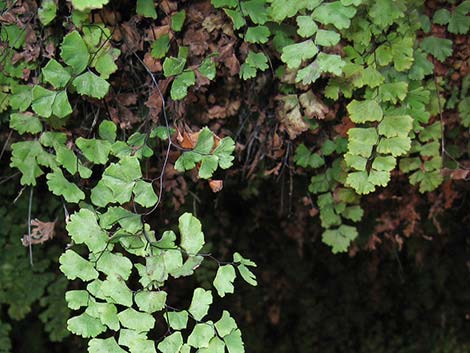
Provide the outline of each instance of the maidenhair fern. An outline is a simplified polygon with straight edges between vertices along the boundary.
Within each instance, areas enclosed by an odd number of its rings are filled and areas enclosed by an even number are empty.
[[[191,143],[177,147],[175,135],[179,134],[167,117],[165,95],[169,95],[175,107],[194,89],[199,87],[199,80],[216,81],[219,52],[214,52],[194,63],[188,48],[172,39],[184,29],[187,11],[175,3],[164,25],[167,31],[149,34],[148,55],[143,62],[134,51],[127,48],[126,59],[137,57],[161,101],[162,121],[145,120],[146,130],[141,127],[127,137],[121,130],[115,115],[97,122],[99,113],[88,133],[82,136],[74,130],[64,132],[63,127],[80,117],[77,107],[95,99],[107,107],[107,96],[112,91],[110,77],[123,67],[118,67],[120,34],[103,20],[92,22],[93,14],[107,5],[109,0],[72,0],[65,19],[56,1],[42,0],[37,15],[43,28],[64,20],[64,35],[55,37],[57,54],[46,60],[17,60],[16,56],[26,43],[26,32],[16,23],[1,26],[0,39],[8,44],[1,55],[3,67],[0,73],[0,112],[8,112],[10,128],[21,136],[11,146],[10,166],[19,170],[21,186],[33,187],[44,181],[50,192],[77,209],[66,221],[70,244],[60,257],[60,269],[67,279],[77,284],[64,295],[68,307],[76,313],[67,322],[68,331],[89,339],[88,353],[122,352],[213,353],[243,353],[244,349],[241,333],[229,312],[224,311],[214,318],[209,312],[216,293],[221,297],[233,292],[237,275],[252,286],[258,284],[252,270],[256,263],[235,252],[232,261],[219,262],[212,289],[195,288],[189,307],[174,308],[167,303],[171,294],[166,285],[170,279],[191,276],[204,260],[215,261],[212,256],[203,252],[205,238],[201,222],[191,213],[182,213],[176,225],[155,231],[146,218],[162,205],[164,175],[172,150],[179,154],[174,159],[174,169],[181,173],[192,171],[196,179],[208,179],[233,165],[236,143],[230,136],[220,138],[207,127],[191,134]],[[453,34],[466,34],[470,29],[470,1],[465,1],[451,9],[440,9],[430,19],[423,13],[423,0],[350,0],[332,1],[246,0],[211,0],[213,7],[231,21],[233,31],[243,42],[240,51],[243,58],[239,70],[240,80],[256,79],[269,71],[282,89],[276,99],[280,108],[279,120],[291,140],[310,130],[325,129],[332,120],[342,121],[342,133],[325,134],[317,141],[298,144],[293,159],[296,165],[311,172],[308,189],[318,207],[323,241],[334,253],[346,251],[359,234],[357,226],[364,214],[360,197],[388,186],[394,175],[404,172],[421,193],[432,191],[441,184],[443,125],[435,118],[444,103],[439,91],[441,83],[434,77],[433,59],[443,63],[453,52],[452,41],[430,33],[431,23],[444,26]],[[41,303],[46,308],[41,317],[53,339],[60,339],[65,333],[54,329],[68,310],[51,306],[66,285],[66,281],[58,280],[51,285]],[[12,317],[23,317],[33,300],[44,293],[49,280],[42,278],[19,307],[11,303],[8,314]],[[141,21],[157,21],[161,14],[152,0],[137,0],[135,10]],[[145,166],[161,145],[166,146],[159,178],[147,179]],[[466,88],[457,107],[463,127],[470,126],[469,96]],[[167,333],[158,343],[151,339],[156,320],[166,323]],[[4,341],[10,325],[0,322],[0,347],[9,347]],[[144,64],[152,60],[162,61],[158,76]],[[14,286],[4,272],[0,286]],[[34,80],[23,80],[24,73],[38,71]],[[337,103],[342,106],[327,117],[328,107]]]

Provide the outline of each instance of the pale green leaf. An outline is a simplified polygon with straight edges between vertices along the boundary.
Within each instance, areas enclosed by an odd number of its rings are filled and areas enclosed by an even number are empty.
[[[318,27],[314,20],[313,20],[311,16],[298,16],[296,17],[297,27],[298,25],[297,33],[301,36],[305,38],[310,37],[317,31]]]
[[[10,115],[10,120],[9,124],[10,128],[16,130],[21,136],[25,133],[37,134],[42,131],[42,125],[38,117],[29,113],[14,113]]]
[[[383,118],[378,127],[378,133],[386,137],[390,137],[399,136],[406,137],[412,129],[413,125],[413,120],[411,116],[405,115],[395,115],[397,116],[388,115]]]
[[[77,185],[67,180],[60,169],[55,169],[52,173],[48,173],[46,177],[48,186],[50,191],[55,195],[59,196],[63,196],[66,201],[70,203],[77,203],[85,198],[85,195],[82,190],[79,189]]]
[[[361,101],[353,100],[347,105],[347,109],[350,115],[351,120],[356,123],[362,123],[370,121],[378,121],[382,120],[383,114],[382,108],[380,106],[375,100],[369,100]]]
[[[216,67],[214,62],[211,57],[207,57],[209,58],[204,59],[198,69],[199,72],[206,77],[211,80],[215,79],[216,73]]]
[[[170,327],[175,330],[181,330],[186,328],[188,319],[188,312],[186,311],[174,312],[169,312],[165,313],[164,317]]]
[[[240,3],[244,16],[249,16],[253,23],[263,25],[268,19],[268,14],[266,6],[266,1],[262,0],[250,0],[248,1],[244,1]]]
[[[197,351],[200,353],[224,353],[225,351],[225,344],[221,339],[216,336],[210,340],[207,348],[201,348]]]
[[[245,352],[244,348],[244,344],[242,339],[241,337],[241,333],[239,329],[234,329],[230,334],[226,335],[223,339],[226,345],[227,349],[229,353],[243,353]]]
[[[107,81],[93,73],[88,71],[75,78],[72,82],[72,84],[75,88],[79,94],[88,96],[100,99],[104,98],[108,92],[110,85]]]
[[[377,152],[385,154],[390,154],[395,157],[400,156],[406,154],[410,150],[411,144],[411,139],[406,136],[396,136],[398,137],[385,138],[381,139],[377,147]]]
[[[52,107],[52,114],[60,118],[64,118],[68,116],[72,113],[72,108],[68,99],[67,93],[64,89],[63,91],[59,91],[55,97]]]
[[[45,81],[51,84],[54,88],[59,89],[65,87],[68,82],[71,78],[70,73],[59,63],[54,59],[50,59],[47,64],[42,70],[43,77]]]
[[[99,128],[99,135],[103,140],[107,140],[111,143],[115,141],[116,137],[117,126],[114,122],[107,120],[105,120],[100,123]]]
[[[163,291],[141,291],[136,294],[134,299],[139,309],[143,311],[148,313],[152,313],[163,310],[165,306],[167,295],[167,293]]]
[[[231,317],[229,312],[224,310],[221,318],[215,323],[215,327],[220,337],[224,337],[230,334],[233,330],[237,329],[237,325],[234,319]]]
[[[116,276],[126,280],[128,279],[131,273],[133,265],[131,261],[126,257],[121,254],[117,253],[113,253],[108,251],[104,251],[96,255],[96,266],[97,270],[102,272],[109,276]]]
[[[106,330],[106,327],[102,324],[100,320],[89,315],[85,313],[78,316],[70,318],[67,322],[67,329],[71,332],[77,335],[81,336],[85,338],[95,337]]]
[[[163,70],[165,77],[174,76],[179,74],[183,72],[184,67],[186,63],[186,59],[184,58],[167,57],[164,62],[163,65]]]
[[[215,336],[215,332],[214,328],[211,324],[207,323],[197,323],[188,338],[187,344],[191,346],[197,348],[207,348],[211,339]]]
[[[344,157],[346,164],[350,167],[360,171],[366,171],[367,159],[361,156],[356,154],[351,154],[354,152],[360,152],[356,150],[354,150],[349,153],[345,153]]]
[[[87,139],[80,137],[76,139],[76,143],[77,147],[81,150],[84,156],[90,161],[96,164],[107,164],[108,160],[109,153],[111,149],[111,144],[108,140],[92,139]]]
[[[325,230],[322,236],[322,239],[324,243],[332,247],[332,252],[335,253],[342,252],[346,252],[350,244],[358,235],[357,229],[354,227],[345,225],[341,225],[338,229],[331,229]]]
[[[348,174],[346,181],[346,185],[351,187],[359,194],[368,194],[371,192],[375,191],[375,186],[369,180],[367,171],[359,171],[353,172]]]
[[[344,211],[342,212],[341,213],[342,217],[352,220],[354,222],[359,222],[362,218],[364,213],[363,209],[360,206],[356,205],[354,206],[346,207]]]
[[[145,332],[137,332],[137,331],[124,328],[119,329],[119,337],[118,344],[121,346],[125,346],[129,348],[134,347],[135,343],[139,341],[147,340],[147,333]]]
[[[31,106],[34,112],[40,116],[45,118],[49,118],[52,114],[52,108],[56,96],[56,92],[44,88],[36,84],[32,90],[32,104]]]
[[[347,7],[342,5],[340,1],[336,1],[329,3],[325,3],[316,8],[313,12],[313,18],[317,21],[325,25],[330,24],[334,25],[338,29],[345,29],[349,27],[351,22],[350,20],[356,13],[356,9],[353,7]]]
[[[390,102],[394,104],[404,100],[407,94],[408,90],[408,82],[392,82],[390,83],[386,83],[379,86],[379,96],[382,102]]]
[[[144,207],[152,207],[158,202],[158,198],[151,183],[142,180],[138,180],[135,184],[133,191],[135,196],[134,201]]]
[[[119,304],[128,307],[132,307],[133,298],[133,294],[131,290],[127,286],[123,280],[113,276],[111,276],[104,280],[101,284],[100,290],[103,296],[105,296],[107,301],[113,303]]]
[[[97,222],[96,214],[87,209],[83,208],[78,212],[74,213],[70,218],[70,222],[67,224],[66,228],[73,241],[78,244],[86,244],[90,251],[96,253],[105,249],[107,245],[108,239],[106,232],[101,229]]]
[[[302,42],[294,44],[289,45],[283,48],[282,51],[281,60],[287,64],[288,68],[297,68],[301,65],[302,61],[312,58],[318,53],[318,49],[315,45],[312,40],[307,40]]]
[[[168,51],[169,47],[170,39],[168,34],[164,34],[158,38],[152,43],[151,50],[151,54],[154,58],[159,59],[163,58],[166,54]]]
[[[182,336],[180,332],[174,332],[159,343],[157,349],[163,353],[179,353],[181,348],[183,344],[183,340]]]
[[[105,339],[101,339],[93,338],[93,339],[89,341],[88,353],[128,353],[120,347],[119,346],[116,342],[114,338],[115,337],[110,337]]]
[[[179,221],[178,225],[181,237],[181,247],[189,253],[194,255],[198,253],[201,249],[204,244],[204,236],[201,225],[200,221],[190,213],[185,213],[179,217]]]
[[[67,302],[68,307],[73,310],[77,310],[81,307],[88,306],[90,300],[90,296],[87,290],[70,290],[65,293],[65,298]]]
[[[389,172],[395,168],[396,164],[396,160],[397,159],[392,156],[377,156],[374,160],[372,164],[372,168],[376,170],[383,171],[387,171]]]
[[[110,303],[103,303],[92,301],[88,304],[85,312],[89,315],[100,320],[102,324],[106,325],[106,326],[115,331],[118,331],[120,328],[119,320],[117,314],[117,310],[115,305]]]
[[[72,250],[68,250],[60,256],[59,261],[60,265],[60,269],[70,281],[79,278],[85,281],[89,281],[98,278],[98,272],[94,268],[93,264],[86,260],[82,257]]]
[[[195,84],[196,80],[195,79],[195,75],[193,71],[185,71],[177,76],[174,80],[171,87],[170,93],[172,100],[180,100],[186,97],[187,95],[188,88]]]
[[[129,308],[118,314],[119,320],[124,327],[135,330],[139,332],[143,332],[148,331],[153,328],[155,324],[155,320],[151,314],[147,313],[139,312],[134,309]]]
[[[57,6],[54,0],[44,0],[41,2],[41,6],[38,10],[38,15],[39,19],[44,26],[46,26],[52,22],[55,19],[57,11]]]
[[[213,283],[220,297],[224,297],[226,293],[234,293],[234,288],[233,283],[236,277],[235,270],[232,265],[228,264],[227,265],[223,265],[219,267],[215,278]]]
[[[203,317],[207,315],[210,305],[213,301],[212,294],[210,290],[205,290],[202,288],[195,288],[190,306],[188,310],[191,315],[195,319],[200,321]]]
[[[319,29],[316,33],[315,39],[315,43],[316,45],[325,46],[332,46],[336,45],[339,41],[340,40],[340,36],[337,32],[329,30],[325,30]]]

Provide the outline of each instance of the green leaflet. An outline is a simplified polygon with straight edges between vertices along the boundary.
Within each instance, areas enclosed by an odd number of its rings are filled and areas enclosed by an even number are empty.
[[[72,215],[69,222],[66,227],[69,234],[75,243],[79,244],[83,243],[86,244],[90,251],[97,253],[105,249],[107,245],[108,237],[105,231],[104,232],[98,224],[96,215],[91,211],[87,209],[81,209],[80,211]]]
[[[152,49],[151,53],[153,57],[158,59],[163,58],[166,54],[169,48],[170,39],[168,34],[165,34],[155,40],[152,44]]]
[[[215,335],[215,331],[213,327],[210,322],[208,323],[200,323],[196,324],[188,338],[188,345],[197,348],[208,348],[211,340]]]
[[[225,344],[229,353],[243,353],[245,352],[244,348],[244,344],[242,339],[241,337],[241,333],[239,329],[235,329],[229,334],[224,337],[223,338]]]
[[[250,43],[267,43],[270,33],[269,28],[265,26],[259,26],[255,27],[249,27],[247,31],[245,36],[245,40]]]
[[[295,153],[294,160],[296,164],[302,167],[307,168],[307,167],[314,168],[318,168],[322,166],[325,162],[323,158],[318,154],[310,152],[304,144],[300,144],[297,148]]]
[[[186,15],[186,14],[185,10],[182,10],[172,15],[171,20],[171,27],[173,31],[177,32],[181,31],[182,27],[183,27]]]
[[[22,135],[22,134],[27,133],[36,134],[42,131],[42,125],[40,121],[37,116],[30,114],[16,113],[10,114],[10,128],[15,130]]]
[[[188,312],[186,311],[182,311],[180,312],[169,312],[165,314],[165,319],[170,327],[176,330],[186,329],[188,318]]]
[[[70,318],[67,322],[67,329],[73,333],[81,336],[85,338],[95,337],[106,330],[106,327],[102,324],[100,320],[89,315],[85,313],[78,316]]]
[[[67,302],[68,307],[71,309],[76,310],[80,308],[88,305],[90,299],[89,294],[86,290],[70,290],[65,293],[65,298]]]
[[[70,73],[59,63],[54,59],[50,59],[46,66],[42,70],[43,77],[45,81],[51,84],[54,88],[59,89],[65,87],[71,78]]]
[[[114,338],[115,337],[111,337],[109,338],[105,339],[101,339],[93,338],[91,341],[90,339],[88,351],[90,353],[105,353],[109,352],[116,353],[125,353],[126,351],[119,347]]]
[[[137,14],[138,14],[144,17],[148,17],[153,19],[157,19],[157,14],[153,0],[137,0],[137,6],[136,10]]]
[[[193,71],[186,71],[176,76],[173,82],[171,88],[170,92],[172,100],[180,100],[186,97],[188,88],[195,84],[196,80],[195,75]]]
[[[234,319],[231,317],[229,312],[224,310],[221,318],[215,323],[215,327],[219,336],[223,338],[231,333],[236,329],[237,329],[237,325]]]
[[[128,308],[118,314],[119,320],[122,326],[131,329],[135,330],[138,332],[142,332],[149,331],[155,325],[155,320],[150,314],[146,313],[139,312],[131,308]]]
[[[345,225],[341,225],[338,229],[329,229],[325,231],[322,235],[323,242],[328,245],[332,247],[332,252],[335,253],[341,252],[345,252],[349,246],[350,242],[354,240],[358,235],[356,228],[349,226]]]
[[[317,31],[318,27],[318,26],[312,18],[311,16],[297,16],[296,19],[298,27],[297,32],[299,35],[305,38],[310,37]]]
[[[38,10],[38,16],[41,22],[44,26],[46,26],[52,22],[55,19],[57,10],[57,6],[54,0],[46,0],[42,1],[41,6]]]
[[[248,267],[256,267],[256,264],[252,261],[244,258],[238,253],[234,253],[233,260],[237,265],[237,268],[242,278],[249,284],[253,286],[257,285],[256,277],[251,271]]]
[[[105,97],[108,92],[110,85],[107,81],[91,72],[86,72],[75,78],[72,82],[72,84],[75,88],[79,94],[88,96],[100,99]]]
[[[120,326],[119,321],[117,314],[117,309],[115,305],[111,303],[106,303],[96,302],[91,299],[87,305],[88,306],[85,313],[95,318],[99,319],[101,323],[105,325],[109,328],[115,331],[119,330]]]
[[[135,201],[139,204],[145,207],[152,207],[158,202],[158,198],[153,188],[152,184],[141,180],[136,182],[133,191],[134,196],[135,194]]]
[[[348,104],[347,108],[350,115],[351,120],[356,123],[362,123],[370,121],[379,121],[383,118],[383,113],[382,109],[378,103],[374,100],[358,101],[354,100]]]
[[[87,47],[83,39],[77,31],[72,31],[64,37],[61,46],[61,50],[60,54],[64,62],[72,68],[74,74],[78,74],[84,71],[88,65],[90,58]],[[85,3],[89,0],[77,0],[72,2],[76,8],[76,3]]]
[[[233,293],[234,291],[233,283],[236,276],[234,267],[231,265],[224,265],[219,267],[215,278],[213,283],[220,297],[224,297],[226,293]]]
[[[421,44],[421,48],[427,53],[433,55],[437,59],[442,62],[449,56],[452,54],[452,40],[446,39],[430,36],[432,37],[427,37],[422,40]]]
[[[403,116],[385,116],[378,126],[378,133],[386,137],[403,136],[407,137],[412,128],[413,120],[410,116],[407,115]]]
[[[338,29],[344,29],[349,27],[351,22],[351,18],[356,14],[356,8],[349,6],[345,6],[339,1],[335,1],[330,3],[325,3],[321,5],[314,10],[312,15],[315,20],[325,25],[330,24],[334,25]]]
[[[31,107],[35,113],[42,117],[47,118],[51,117],[52,114],[60,118],[64,118],[72,113],[72,109],[68,100],[66,91],[60,91],[58,92],[49,90],[37,85],[32,89],[32,103]]]
[[[49,188],[55,195],[59,196],[63,196],[66,201],[72,203],[77,203],[85,198],[85,195],[82,190],[79,189],[77,185],[68,181],[64,176],[60,169],[57,169],[50,173],[47,174],[47,184]]]
[[[175,332],[170,335],[164,338],[158,345],[158,349],[163,353],[176,353],[180,352],[180,350],[183,344],[183,340],[182,336],[180,332]]]
[[[256,77],[257,70],[264,71],[269,67],[267,58],[264,53],[260,52],[261,53],[256,53],[250,50],[248,54],[244,64],[240,67],[240,76],[245,80]]]
[[[183,153],[177,160],[175,164],[175,170],[182,171],[193,169],[197,163],[201,162],[198,175],[200,178],[207,179],[211,178],[217,168],[226,169],[230,167],[234,158],[232,154],[235,148],[235,143],[230,137],[226,137],[219,141],[217,146],[213,151],[214,141],[214,134],[207,128],[203,128],[200,133],[196,145],[192,151],[183,152]]]
[[[72,280],[76,278],[80,278],[84,281],[89,281],[94,279],[98,277],[98,273],[90,262],[86,260],[75,252],[71,250],[67,250],[59,259],[61,271],[65,274],[68,279]]]
[[[181,236],[181,247],[190,254],[195,255],[200,251],[204,243],[204,235],[201,229],[201,224],[199,220],[190,213],[186,213],[180,216],[178,225]]]
[[[303,60],[306,60],[314,57],[318,53],[318,49],[315,45],[312,40],[306,40],[306,41],[299,43],[289,45],[283,48],[281,57],[282,61],[286,63],[288,68],[298,68]]]
[[[152,313],[158,311],[160,311],[164,309],[167,296],[167,293],[162,291],[142,291],[135,294],[135,301],[140,310],[148,313]]]
[[[188,310],[191,315],[197,320],[201,320],[202,318],[206,316],[209,309],[210,304],[212,304],[213,299],[212,294],[210,290],[205,290],[201,288],[196,288],[194,291],[192,300],[190,306]]]

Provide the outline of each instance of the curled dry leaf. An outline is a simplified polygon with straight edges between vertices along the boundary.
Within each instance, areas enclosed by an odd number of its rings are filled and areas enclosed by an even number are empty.
[[[54,236],[55,221],[53,222],[45,222],[35,219],[31,221],[32,230],[30,235],[26,234],[23,236],[22,241],[23,246],[27,246],[35,244],[42,244],[48,240],[52,239]]]
[[[309,118],[314,118],[322,120],[325,119],[326,114],[329,112],[329,108],[310,90],[299,96],[299,101],[301,105],[304,110],[305,116]]]
[[[276,112],[279,120],[282,124],[288,134],[290,139],[295,139],[299,135],[309,129],[309,125],[307,123],[303,118],[300,108],[299,101],[296,95],[285,95],[276,97],[276,98],[280,103]]]
[[[216,193],[221,191],[223,188],[223,181],[221,180],[209,180],[209,185],[212,191],[212,192]]]

